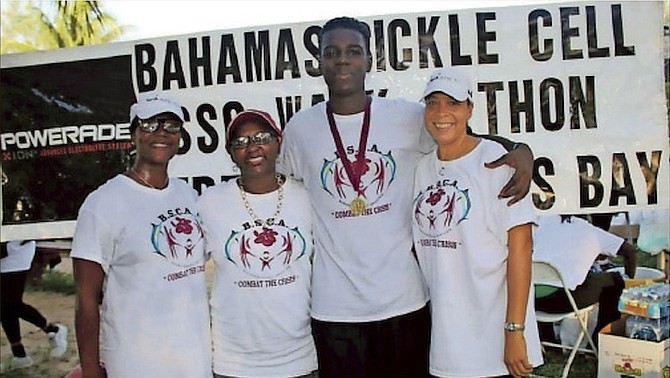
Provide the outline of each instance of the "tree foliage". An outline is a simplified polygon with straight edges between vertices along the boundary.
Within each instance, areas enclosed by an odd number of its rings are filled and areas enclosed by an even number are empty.
[[[98,44],[110,42],[120,36],[123,31],[114,18],[105,12],[101,1],[14,1],[6,2],[2,10],[1,23],[1,39],[0,54],[14,53]]]

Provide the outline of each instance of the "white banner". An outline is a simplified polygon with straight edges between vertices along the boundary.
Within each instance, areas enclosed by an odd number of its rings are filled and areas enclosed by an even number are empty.
[[[535,173],[531,193],[537,212],[562,213],[598,213],[669,207],[668,124],[663,72],[662,2],[616,2],[596,1],[420,13],[362,18],[372,29],[373,64],[365,86],[375,96],[402,97],[418,101],[428,76],[436,67],[455,66],[467,72],[475,84],[474,113],[470,125],[476,132],[496,134],[529,144],[535,153]],[[234,114],[247,107],[269,111],[283,127],[294,113],[326,98],[326,87],[319,71],[317,35],[325,19],[314,22],[234,29],[39,53],[2,56],[3,75],[7,69],[85,59],[95,65],[97,59],[130,56],[130,67],[123,68],[134,94],[151,90],[165,90],[182,101],[188,120],[180,154],[170,163],[171,174],[186,179],[197,191],[238,173],[225,150],[224,128]],[[6,213],[16,206],[3,200],[3,240],[19,237],[69,237],[73,228],[73,214],[48,221],[13,223]],[[3,172],[12,155],[38,147],[30,139],[2,129]],[[111,141],[127,141],[127,114],[125,123],[115,119],[99,122],[115,126],[106,134]],[[67,144],[99,145],[102,139],[79,139],[59,129],[55,140]],[[123,97],[117,103],[124,112],[135,99]],[[80,146],[78,153],[97,150]],[[55,125],[34,125],[42,129]]]

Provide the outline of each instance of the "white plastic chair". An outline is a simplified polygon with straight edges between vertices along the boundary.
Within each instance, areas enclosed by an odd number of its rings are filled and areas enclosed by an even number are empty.
[[[564,344],[564,341],[557,343],[546,341],[540,343],[544,346],[558,348],[571,351],[563,369],[562,378],[566,378],[573,362],[576,356],[577,352],[590,353],[596,356],[598,355],[597,349],[588,330],[587,324],[588,314],[597,304],[594,304],[581,309],[578,308],[570,291],[565,285],[561,274],[550,263],[537,261],[532,261],[533,273],[532,280],[534,284],[548,285],[561,288],[563,289],[574,311],[562,313],[549,313],[537,310],[535,311],[537,321],[544,323],[554,323],[575,315],[579,321],[581,331],[574,345]],[[583,349],[580,346],[585,337],[588,342],[587,346]]]

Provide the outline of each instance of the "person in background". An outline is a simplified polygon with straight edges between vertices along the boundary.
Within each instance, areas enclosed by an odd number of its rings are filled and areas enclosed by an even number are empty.
[[[65,325],[49,322],[41,312],[29,304],[23,302],[23,297],[27,276],[36,253],[36,240],[16,240],[2,243],[2,258],[0,258],[0,287],[1,319],[2,327],[10,344],[12,353],[12,359],[0,367],[1,372],[32,366],[33,360],[27,353],[21,339],[20,318],[35,325],[47,335],[51,347],[50,358],[59,358],[65,354],[68,344],[67,339],[68,329]]]
[[[599,330],[611,322],[620,318],[621,314],[618,310],[618,302],[625,285],[623,278],[620,273],[603,271],[594,262],[599,255],[613,257],[618,255],[623,257],[625,275],[629,278],[634,278],[636,267],[636,248],[622,238],[598,227],[579,217],[567,215],[541,215],[539,219],[539,226],[535,231],[535,248],[532,260],[547,262],[555,266],[564,279],[574,298],[579,309],[598,303],[598,313],[597,322],[592,337],[597,344]],[[559,288],[541,285],[535,287],[535,306],[537,310],[553,313],[572,311],[572,308],[564,291]],[[553,339],[553,329],[541,324],[541,335],[543,339]]]
[[[422,97],[425,104],[424,126],[438,146],[418,162],[415,178],[412,217],[412,228],[418,260],[429,289],[431,301],[432,327],[430,350],[430,375],[439,377],[460,376],[503,376],[525,377],[543,362],[533,303],[530,297],[531,279],[532,228],[536,218],[531,199],[527,197],[509,207],[504,200],[496,197],[496,190],[513,176],[513,169],[505,166],[491,171],[484,167],[484,163],[498,158],[507,152],[500,144],[468,134],[467,128],[474,106],[470,81],[464,74],[454,68],[444,68],[435,71],[430,77]]]
[[[365,86],[366,73],[372,68],[369,27],[361,21],[347,17],[337,17],[325,23],[320,34],[320,66],[328,91],[328,100],[297,112],[287,124],[279,162],[279,170],[303,181],[313,206],[315,251],[312,285],[312,327],[318,355],[320,377],[419,377],[427,374],[430,319],[425,285],[413,253],[410,218],[412,186],[416,161],[435,145],[421,125],[423,107],[420,102],[367,96]],[[517,173],[498,195],[511,198],[511,203],[520,200],[528,192],[534,159],[525,145],[487,166],[494,167],[509,163],[517,168]],[[504,141],[511,150],[513,142]]]
[[[214,373],[216,377],[316,377],[317,361],[310,323],[311,277],[313,246],[311,226],[311,209],[307,194],[301,183],[276,173],[275,164],[282,142],[282,131],[267,112],[250,109],[238,113],[228,126],[226,134],[226,148],[241,173],[239,178],[208,188],[198,200],[198,210],[202,218],[209,253],[215,264],[211,301]]]
[[[76,289],[75,328],[83,377],[201,377],[211,377],[211,348],[205,267],[204,237],[196,209],[196,192],[183,180],[168,177],[168,164],[177,152],[184,121],[182,107],[165,93],[149,92],[140,95],[137,103],[130,107],[130,136],[137,154],[130,170],[112,178],[87,196],[79,211],[71,250]]]

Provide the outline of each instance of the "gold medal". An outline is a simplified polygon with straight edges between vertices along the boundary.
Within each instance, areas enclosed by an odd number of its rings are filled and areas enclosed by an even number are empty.
[[[350,208],[353,214],[356,215],[362,215],[366,208],[366,204],[364,200],[363,201],[360,197],[356,197],[350,204]]]

